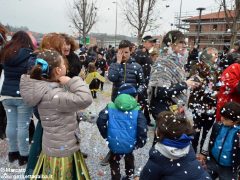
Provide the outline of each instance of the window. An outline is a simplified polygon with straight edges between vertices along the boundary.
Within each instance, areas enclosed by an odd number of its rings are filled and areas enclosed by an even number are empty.
[[[217,24],[214,24],[213,27],[213,31],[216,31],[217,29]]]
[[[195,32],[198,32],[198,25],[196,25],[195,28]]]
[[[226,24],[226,28],[225,31],[227,32],[231,32],[231,30],[228,24]]]

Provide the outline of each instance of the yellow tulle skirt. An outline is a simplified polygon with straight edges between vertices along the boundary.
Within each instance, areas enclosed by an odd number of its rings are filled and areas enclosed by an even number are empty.
[[[66,157],[52,157],[48,156],[42,152],[41,153],[32,175],[30,179],[36,179],[40,177],[43,179],[56,180],[90,180],[90,176],[86,165],[83,157],[80,151],[76,151],[72,156]]]

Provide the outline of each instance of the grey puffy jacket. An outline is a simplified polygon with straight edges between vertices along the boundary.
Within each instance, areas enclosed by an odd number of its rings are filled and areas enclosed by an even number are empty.
[[[79,147],[77,135],[79,135],[79,128],[78,124],[76,120],[76,111],[83,109],[89,106],[92,102],[92,97],[89,89],[80,77],[75,77],[68,81],[64,88],[59,83],[53,82],[49,82],[32,79],[27,75],[22,75],[20,83],[20,92],[23,99],[26,103],[32,106],[38,106],[38,109],[43,128],[42,149],[43,153],[49,156],[58,157],[64,157],[72,155],[75,152],[79,150]]]

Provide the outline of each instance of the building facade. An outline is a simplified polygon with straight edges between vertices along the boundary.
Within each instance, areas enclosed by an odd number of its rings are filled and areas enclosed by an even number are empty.
[[[203,48],[211,46],[221,50],[230,46],[230,42],[231,38],[232,35],[231,30],[226,20],[226,17],[224,11],[219,11],[221,12],[217,12],[205,14],[201,16],[201,18],[198,16],[194,16],[190,18],[185,19],[181,20],[185,23],[184,24],[188,26],[187,30],[189,30],[185,32],[186,37],[188,37],[188,41],[190,48],[194,46],[197,42],[198,35],[199,37],[199,48]],[[237,39],[240,39],[240,32],[237,32]],[[234,11],[230,11],[230,16],[234,16]],[[240,27],[240,20],[237,21],[237,26]],[[200,29],[198,29],[198,24],[200,24]]]

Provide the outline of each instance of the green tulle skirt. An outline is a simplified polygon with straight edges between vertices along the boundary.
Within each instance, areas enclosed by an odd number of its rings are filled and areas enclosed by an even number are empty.
[[[50,157],[46,155],[42,152],[41,153],[39,157],[38,161],[36,165],[31,178],[29,179],[35,179],[40,176],[44,179],[59,180],[90,180],[90,176],[88,170],[83,157],[80,151],[76,151],[72,156],[66,157]]]

